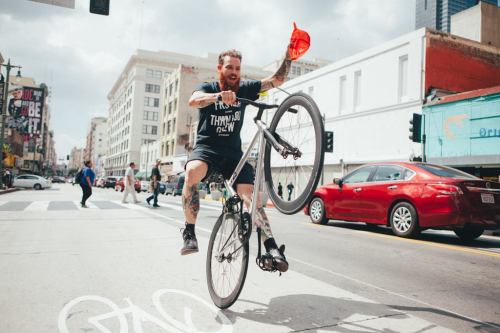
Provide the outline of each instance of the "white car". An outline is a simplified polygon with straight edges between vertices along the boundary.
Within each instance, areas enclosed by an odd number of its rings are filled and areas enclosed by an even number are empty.
[[[14,179],[13,184],[14,187],[31,188],[38,190],[42,189],[49,188],[53,185],[52,184],[51,182],[45,178],[40,176],[28,174],[25,174],[18,176]]]
[[[150,184],[150,181],[142,180],[140,181],[141,187],[141,191],[144,192],[148,192]]]

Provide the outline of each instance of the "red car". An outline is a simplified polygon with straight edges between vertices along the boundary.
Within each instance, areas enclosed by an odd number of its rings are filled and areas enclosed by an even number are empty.
[[[123,192],[125,187],[124,183],[125,179],[125,177],[120,177],[116,182],[115,187],[115,191],[118,191]],[[139,180],[136,180],[134,186],[134,188],[138,194],[139,193],[141,192],[141,184]]]
[[[402,237],[414,237],[422,230],[430,228],[443,229],[451,229],[463,240],[469,241],[478,237],[487,229],[500,229],[500,183],[487,181],[481,179],[453,168],[425,163],[392,162],[367,164],[353,171],[341,179],[334,179],[334,183],[325,185],[316,190],[309,204],[303,210],[315,224],[326,224],[329,219],[352,221],[362,221],[367,223],[390,226],[395,234]]]

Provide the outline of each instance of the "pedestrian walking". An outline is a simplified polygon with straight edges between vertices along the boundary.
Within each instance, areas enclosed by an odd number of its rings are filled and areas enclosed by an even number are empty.
[[[160,207],[158,204],[158,197],[160,186],[159,187],[159,182],[161,178],[161,175],[159,170],[159,166],[161,161],[157,159],[155,165],[152,170],[151,175],[151,187],[153,191],[152,195],[146,199],[147,204],[150,205],[150,201],[153,200],[153,207]]]
[[[291,182],[287,185],[288,193],[288,201],[291,201],[291,198],[294,187],[293,183],[290,181]]]
[[[128,203],[127,198],[129,194],[132,194],[133,202],[135,203],[139,203],[136,196],[135,187],[135,171],[134,173],[135,167],[135,163],[131,162],[125,173],[124,186],[124,195],[122,201],[122,203]]]
[[[95,174],[93,170],[92,169],[92,163],[89,159],[88,161],[85,161],[80,182],[80,185],[82,189],[82,193],[81,207],[84,208],[89,208],[86,204],[87,199],[92,195],[92,187],[94,183],[95,178]]]
[[[280,181],[277,188],[278,190],[278,195],[282,200],[283,198],[283,187]]]

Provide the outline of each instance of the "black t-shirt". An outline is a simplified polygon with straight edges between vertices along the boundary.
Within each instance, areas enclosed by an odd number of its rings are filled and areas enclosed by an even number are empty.
[[[240,132],[243,124],[245,107],[238,102],[232,105],[227,105],[221,102],[217,102],[199,110],[199,120],[197,132],[196,148],[205,148],[222,153],[241,153],[241,143]],[[239,97],[254,100],[258,99],[258,94],[261,88],[261,82],[254,80],[248,80],[246,81],[241,81],[239,89],[235,96]],[[195,90],[207,93],[217,93],[221,91],[218,82],[204,82]]]
[[[151,180],[153,180],[153,176],[157,175],[156,180],[159,181],[160,181],[161,177],[160,173],[159,168],[155,167],[152,168],[151,176]]]

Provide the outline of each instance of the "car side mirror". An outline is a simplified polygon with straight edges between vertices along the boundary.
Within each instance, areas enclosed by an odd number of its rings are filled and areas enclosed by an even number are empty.
[[[334,184],[339,185],[337,186],[342,187],[343,182],[341,178],[334,178],[333,180]]]

